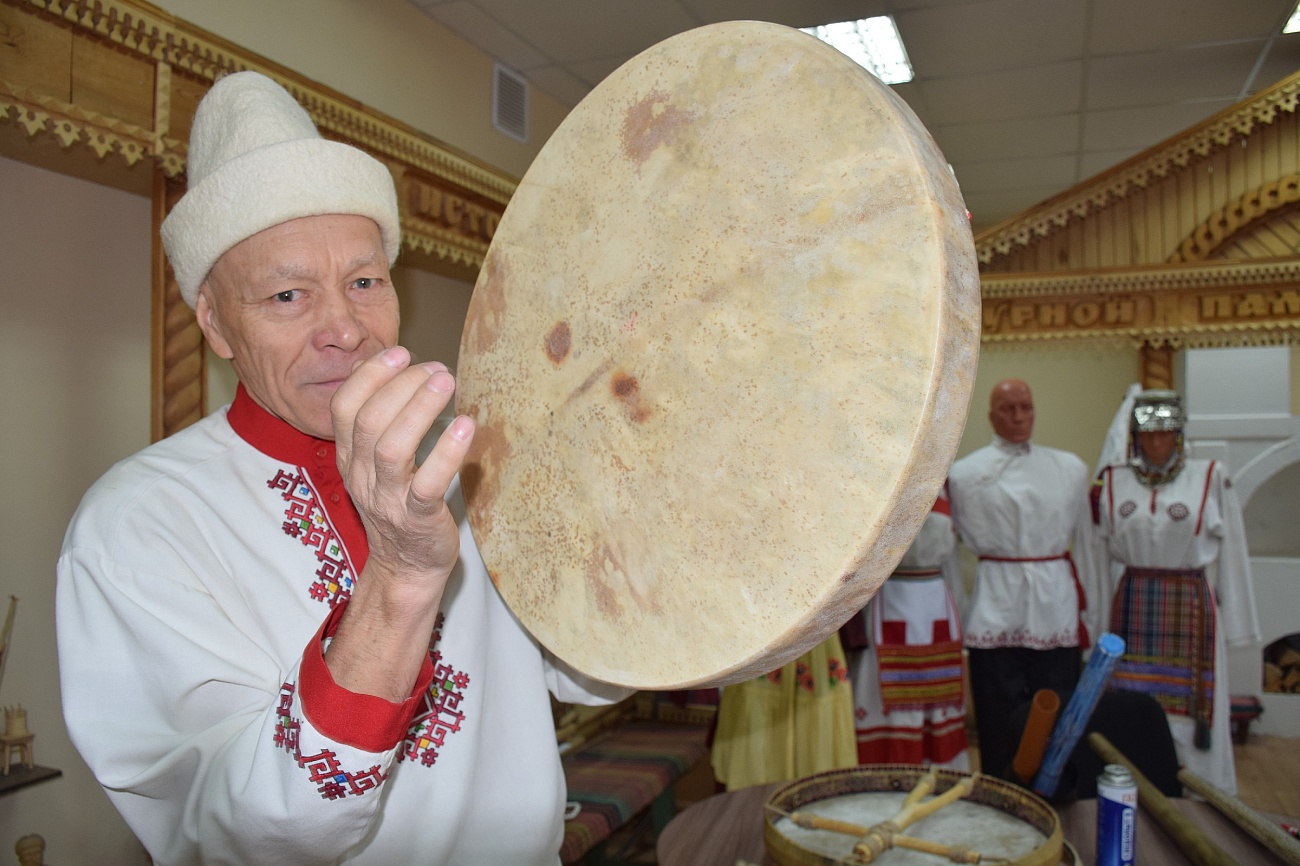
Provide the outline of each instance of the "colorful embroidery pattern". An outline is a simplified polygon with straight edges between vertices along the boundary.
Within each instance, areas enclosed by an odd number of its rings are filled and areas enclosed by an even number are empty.
[[[434,678],[417,711],[409,728],[398,756],[400,760],[417,761],[425,766],[432,766],[436,763],[440,749],[444,746],[447,736],[461,730],[466,715],[458,708],[470,683],[470,677],[465,673],[444,662],[441,652],[437,649],[443,624],[443,615],[439,613],[430,647],[431,659],[434,666]]]
[[[837,683],[845,683],[849,681],[849,676],[847,668],[839,659],[833,657],[828,659],[828,670],[829,682],[833,686]]]
[[[277,709],[278,720],[273,743],[292,757],[300,767],[308,770],[310,781],[317,785],[323,799],[332,800],[340,799],[350,795],[359,796],[378,787],[387,777],[377,764],[367,770],[351,773],[343,770],[335,753],[327,748],[314,755],[305,756],[301,753],[299,739],[301,724],[299,720],[293,719],[290,712],[296,687],[288,683],[283,683],[280,692],[280,703]]]
[[[1137,506],[1135,502],[1131,500],[1127,500],[1119,506],[1118,511],[1122,518],[1126,518],[1133,514],[1136,510]]]
[[[299,540],[305,546],[313,548],[320,565],[316,572],[317,581],[310,586],[309,593],[316,601],[327,601],[331,608],[348,599],[354,586],[354,574],[346,553],[316,494],[303,473],[290,474],[280,469],[274,478],[266,483],[269,488],[282,491],[282,498],[288,503],[282,528],[286,535]]]
[[[1180,502],[1175,502],[1166,509],[1169,517],[1176,522],[1184,520],[1190,515],[1190,510],[1186,505]]]

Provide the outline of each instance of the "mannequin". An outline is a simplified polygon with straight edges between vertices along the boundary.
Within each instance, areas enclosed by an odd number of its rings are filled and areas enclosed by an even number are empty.
[[[983,770],[999,775],[1012,760],[1015,744],[1005,720],[1040,688],[1051,688],[1066,696],[1078,681],[1081,648],[1089,639],[1080,617],[1087,603],[1070,548],[1082,556],[1088,552],[1088,468],[1077,455],[1032,443],[1034,404],[1029,386],[1019,379],[999,381],[991,392],[989,419],[994,431],[993,443],[953,463],[949,481],[953,518],[963,543],[979,557],[973,599],[963,625]]]
[[[1111,687],[1144,692],[1156,698],[1165,711],[1180,763],[1225,790],[1235,793],[1236,781],[1229,729],[1229,698],[1226,675],[1226,648],[1260,640],[1240,506],[1222,462],[1192,459],[1184,452],[1182,399],[1172,391],[1144,391],[1120,408],[1129,420],[1128,459],[1103,468],[1093,487],[1093,516],[1110,558],[1125,566],[1116,585],[1109,562],[1097,561],[1095,582],[1107,588],[1109,629],[1125,639],[1127,651],[1112,677]],[[1217,566],[1211,576],[1206,567]]]

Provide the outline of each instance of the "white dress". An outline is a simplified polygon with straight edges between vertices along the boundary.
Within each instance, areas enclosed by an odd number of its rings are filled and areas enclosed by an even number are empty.
[[[1090,597],[1075,571],[1075,560],[1089,557],[1088,469],[1082,460],[1072,453],[1028,443],[1014,444],[995,436],[993,443],[955,462],[948,477],[953,519],[964,544],[980,557],[970,609],[964,621],[965,646],[976,649],[1021,647],[1041,650],[1080,646],[1080,600]]]
[[[69,528],[58,565],[57,628],[64,714],[71,738],[108,795],[158,864],[376,864],[557,863],[566,791],[547,690],[567,701],[606,702],[627,692],[570,676],[546,657],[496,594],[468,529],[458,488],[448,498],[460,524],[461,557],[445,591],[429,660],[411,697],[401,704],[346,691],[334,683],[322,658],[322,632],[341,614],[367,555],[365,533],[335,467],[333,443],[309,438],[255,406],[241,389],[234,405],[114,466],[86,495]]]
[[[961,770],[969,769],[961,688],[961,630],[957,600],[965,597],[956,550],[956,539],[946,497],[941,497],[895,571],[860,615],[866,618],[869,646],[850,657],[859,763],[932,763]],[[885,677],[881,676],[883,650]]]
[[[1213,461],[1189,459],[1176,479],[1155,489],[1142,485],[1131,468],[1122,464],[1103,469],[1094,493],[1096,524],[1110,556],[1131,569],[1159,570],[1150,576],[1160,580],[1160,570],[1191,587],[1208,579],[1214,600],[1209,606],[1214,628],[1213,693],[1209,750],[1195,747],[1195,720],[1187,714],[1191,677],[1175,662],[1177,640],[1190,646],[1192,635],[1184,635],[1173,618],[1165,618],[1158,602],[1136,590],[1139,583],[1128,577],[1115,587],[1109,563],[1097,562],[1095,580],[1115,602],[1103,606],[1104,626],[1113,631],[1122,627],[1109,618],[1125,604],[1133,611],[1129,622],[1147,624],[1145,636],[1129,634],[1130,642],[1141,641],[1166,652],[1153,651],[1140,661],[1128,654],[1113,676],[1111,685],[1149,692],[1164,704],[1180,763],[1230,793],[1237,789],[1230,735],[1226,648],[1261,640],[1240,506],[1223,464]],[[1164,595],[1164,604],[1171,605],[1174,596]],[[1157,585],[1152,588],[1155,593],[1168,592]],[[1204,569],[1206,578],[1193,576]]]

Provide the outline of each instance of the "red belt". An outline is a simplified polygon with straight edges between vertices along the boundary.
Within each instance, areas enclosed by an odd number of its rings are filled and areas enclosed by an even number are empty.
[[[1069,551],[1061,554],[1041,557],[1015,557],[979,556],[980,561],[1024,563],[1029,562],[1046,562],[1060,560],[1065,560],[1069,564],[1077,595],[1079,615],[1078,632],[1078,641],[1081,649],[1087,649],[1090,645],[1088,633],[1082,622],[1082,613],[1086,608],[1086,597],[1078,575],[1077,568]]]

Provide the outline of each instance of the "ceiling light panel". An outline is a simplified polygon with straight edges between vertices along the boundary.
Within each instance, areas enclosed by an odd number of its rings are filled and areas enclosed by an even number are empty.
[[[802,29],[836,48],[875,75],[886,84],[899,84],[911,81],[914,76],[911,64],[892,16],[887,15]]]

